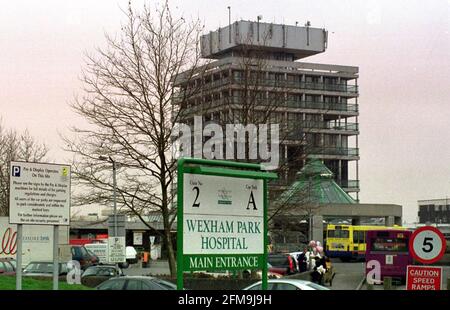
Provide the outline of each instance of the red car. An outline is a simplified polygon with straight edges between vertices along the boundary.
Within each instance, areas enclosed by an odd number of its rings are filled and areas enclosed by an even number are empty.
[[[16,274],[15,269],[15,265],[13,260],[9,259],[1,259],[0,257],[0,276],[3,275],[14,275]]]
[[[283,275],[287,275],[296,273],[297,271],[297,265],[295,260],[291,255],[287,254],[272,254],[272,253],[268,255],[268,263],[270,264],[269,271]]]

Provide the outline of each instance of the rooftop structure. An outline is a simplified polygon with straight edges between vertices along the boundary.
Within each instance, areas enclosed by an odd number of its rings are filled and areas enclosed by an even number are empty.
[[[450,199],[446,198],[441,198],[443,199],[418,200],[419,210],[418,215],[419,219],[419,223],[423,224],[427,223],[440,224],[450,224]]]
[[[309,26],[303,27],[240,20],[228,26],[217,30],[201,37],[201,51],[204,58],[220,59],[225,55],[241,50],[243,46],[266,51],[272,53],[290,54],[294,60],[324,52],[327,46],[327,32],[325,29],[315,28]]]

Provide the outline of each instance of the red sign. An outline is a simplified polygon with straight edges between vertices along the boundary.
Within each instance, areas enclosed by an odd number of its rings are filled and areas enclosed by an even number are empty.
[[[436,227],[428,226],[424,226],[414,231],[410,239],[409,244],[409,248],[412,255],[416,260],[424,264],[432,264],[441,259],[445,252],[446,248],[446,240],[444,236]]]
[[[442,267],[418,266],[413,266],[409,265],[407,268],[407,290],[441,290],[442,276]]]

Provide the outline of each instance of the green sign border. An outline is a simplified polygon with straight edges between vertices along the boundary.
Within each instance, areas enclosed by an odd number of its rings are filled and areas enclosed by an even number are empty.
[[[220,256],[221,257],[239,257],[258,256],[258,265],[262,270],[262,289],[267,289],[267,248],[268,244],[267,225],[267,211],[268,207],[267,180],[277,178],[277,174],[271,172],[263,171],[262,166],[258,164],[245,163],[219,160],[211,160],[192,158],[182,158],[178,160],[177,173],[178,171],[177,180],[177,289],[182,290],[184,285],[183,276],[185,271],[198,270],[196,269],[190,269],[185,260],[191,257],[203,258]],[[184,227],[183,218],[183,205],[184,173],[219,176],[237,178],[258,179],[263,180],[264,209],[263,213],[264,219],[264,251],[263,255],[257,254],[213,255],[184,255],[183,250],[183,231]],[[224,269],[217,269],[213,268],[208,270],[215,271]],[[226,268],[230,271],[234,268]],[[240,270],[240,268],[235,268],[235,270]],[[247,269],[256,269],[254,268],[244,268]]]

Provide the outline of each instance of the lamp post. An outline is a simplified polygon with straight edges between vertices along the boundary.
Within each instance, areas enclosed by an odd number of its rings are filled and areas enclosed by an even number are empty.
[[[116,180],[116,165],[115,161],[111,158],[111,156],[106,157],[104,156],[100,156],[99,159],[104,161],[108,161],[112,163],[113,171],[113,207],[114,227],[114,237],[117,237],[117,211],[116,192],[117,185]]]
[[[259,23],[262,18],[263,18],[262,15],[258,15],[257,18],[257,40],[259,43]]]
[[[230,6],[226,7],[228,8],[228,12],[229,26],[229,43],[231,43],[231,8]]]

